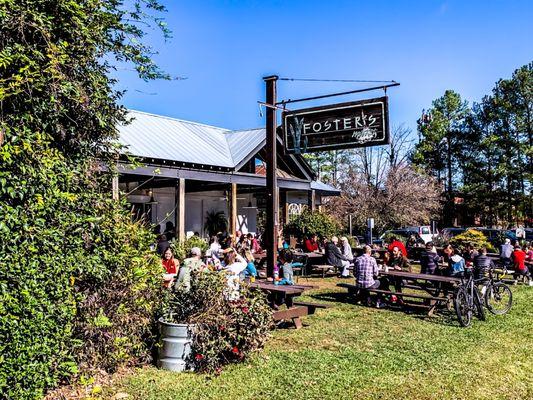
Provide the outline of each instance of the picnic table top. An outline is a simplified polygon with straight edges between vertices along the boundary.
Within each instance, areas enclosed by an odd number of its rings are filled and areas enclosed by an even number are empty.
[[[258,288],[262,290],[266,290],[280,293],[289,294],[300,294],[307,290],[316,288],[316,286],[310,285],[275,285],[273,282],[257,281],[250,284],[250,287]]]
[[[425,274],[408,272],[395,270],[391,270],[387,271],[382,270],[378,272],[381,275],[402,277],[405,278],[423,280],[441,282],[445,282],[454,283],[459,282],[462,280],[459,278],[445,276]]]

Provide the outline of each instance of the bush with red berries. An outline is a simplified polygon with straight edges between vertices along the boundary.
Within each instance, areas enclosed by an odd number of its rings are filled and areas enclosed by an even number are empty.
[[[165,319],[170,322],[191,324],[192,343],[191,352],[187,361],[190,367],[199,372],[219,373],[225,364],[242,361],[253,352],[262,348],[268,336],[268,332],[272,326],[272,312],[268,305],[264,295],[260,290],[249,288],[246,284],[241,284],[241,297],[237,300],[227,300],[226,295],[226,278],[223,272],[204,271],[192,273],[190,290],[186,291],[178,288],[172,294],[169,308]]]

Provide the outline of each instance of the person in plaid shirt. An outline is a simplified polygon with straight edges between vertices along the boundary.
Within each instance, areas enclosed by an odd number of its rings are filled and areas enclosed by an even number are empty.
[[[356,259],[355,264],[355,274],[357,286],[364,289],[375,289],[379,287],[380,282],[376,278],[378,274],[378,266],[375,258],[371,256],[371,247],[367,245],[363,247],[363,254]]]

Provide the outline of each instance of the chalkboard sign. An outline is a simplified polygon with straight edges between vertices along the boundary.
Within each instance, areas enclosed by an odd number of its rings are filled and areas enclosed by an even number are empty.
[[[282,127],[284,135],[284,142],[285,152],[289,154],[295,154],[351,148],[389,144],[388,103],[388,97],[378,98],[291,111],[282,113]]]

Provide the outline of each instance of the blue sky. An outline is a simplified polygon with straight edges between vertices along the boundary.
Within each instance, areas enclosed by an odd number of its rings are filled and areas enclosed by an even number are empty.
[[[264,126],[264,118],[259,116],[257,101],[264,100],[264,85],[261,77],[271,74],[293,78],[396,80],[402,85],[389,90],[390,120],[392,126],[404,123],[414,129],[422,110],[447,89],[454,89],[470,102],[480,100],[483,95],[488,94],[498,79],[509,77],[515,69],[533,60],[533,1],[473,1],[393,1],[377,0],[355,1],[182,1],[160,0],[169,9],[165,17],[174,37],[166,42],[155,32],[146,38],[159,53],[155,58],[161,67],[172,75],[186,77],[187,80],[142,82],[130,70],[118,70],[119,88],[128,90],[123,100],[124,105],[133,109],[195,121],[231,129],[241,129]],[[279,82],[279,98],[295,98],[360,88],[361,84]],[[302,108],[319,104],[363,98],[353,95],[319,102],[294,104],[291,108]],[[382,95],[382,91],[366,93],[366,97]]]

